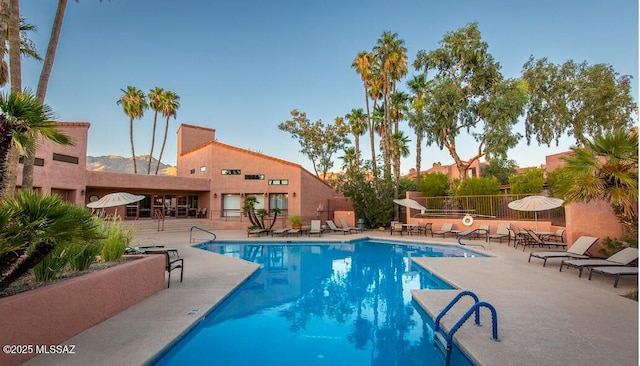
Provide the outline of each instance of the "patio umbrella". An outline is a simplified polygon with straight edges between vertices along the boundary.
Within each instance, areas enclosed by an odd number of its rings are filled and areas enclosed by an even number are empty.
[[[125,192],[114,192],[116,193],[111,193],[104,196],[97,201],[88,203],[87,207],[95,209],[98,208],[104,209],[104,208],[120,206],[136,202],[143,200],[146,197],[143,195],[135,195]],[[117,208],[116,210],[115,216],[117,216]]]
[[[398,204],[399,205],[407,207],[412,209],[421,210],[421,213],[425,213],[423,212],[427,209],[416,201],[411,199],[406,198],[404,199],[394,199],[394,203]]]
[[[559,207],[563,204],[563,200],[561,199],[542,196],[529,196],[522,199],[511,202],[508,205],[509,208],[520,211],[526,211],[535,212],[536,231],[538,229],[537,212],[540,211],[547,210]]]

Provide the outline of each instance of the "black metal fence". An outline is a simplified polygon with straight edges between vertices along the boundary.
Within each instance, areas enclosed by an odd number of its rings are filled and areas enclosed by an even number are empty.
[[[426,208],[425,212],[415,216],[422,217],[441,218],[445,217],[460,218],[468,214],[472,215],[475,219],[493,219],[507,221],[512,220],[533,221],[537,219],[539,221],[550,221],[553,225],[564,226],[565,222],[564,208],[560,207],[555,209],[535,212],[520,211],[514,210],[508,207],[509,203],[523,198],[530,195],[524,194],[504,194],[500,195],[460,196],[424,197],[412,197],[418,202]]]

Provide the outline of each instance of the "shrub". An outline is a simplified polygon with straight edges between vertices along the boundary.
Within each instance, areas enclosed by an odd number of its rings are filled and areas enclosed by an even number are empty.
[[[101,241],[101,249],[100,254],[102,261],[107,262],[116,261],[120,259],[131,242],[133,234],[130,229],[124,230],[119,222],[115,221],[110,222],[103,222],[101,228],[101,232],[104,238]]]
[[[39,281],[51,281],[57,279],[64,271],[71,259],[73,254],[69,252],[66,248],[58,246],[41,260],[38,264],[34,266],[33,270],[35,278]]]
[[[540,168],[531,168],[519,174],[509,177],[509,182],[512,194],[537,194],[543,192],[544,180],[544,169]]]
[[[461,182],[456,192],[456,195],[461,196],[486,195],[494,195],[500,193],[500,184],[496,178],[475,177],[473,178],[469,178]]]
[[[438,197],[447,195],[447,191],[449,190],[449,180],[447,175],[440,173],[429,173],[421,176],[420,185],[419,189],[424,197]]]
[[[82,271],[86,270],[95,262],[96,258],[100,253],[102,248],[102,242],[99,240],[94,240],[84,244],[80,244],[69,247],[68,251],[72,258],[69,263],[71,269],[77,271]]]

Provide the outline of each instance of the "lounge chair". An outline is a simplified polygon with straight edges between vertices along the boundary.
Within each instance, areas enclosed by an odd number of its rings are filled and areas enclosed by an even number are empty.
[[[401,237],[403,234],[403,225],[401,222],[393,221],[391,223],[390,232],[392,236],[395,233],[393,232],[400,233]]]
[[[501,244],[502,240],[506,238],[509,242],[510,245],[510,237],[508,229],[510,227],[510,223],[499,222],[497,228],[496,233],[492,234],[489,235],[489,240],[496,239],[498,239]]]
[[[627,247],[605,259],[588,259],[564,260],[561,262],[560,271],[562,271],[563,266],[571,267],[579,269],[579,277],[581,277],[584,269],[594,267],[603,267],[607,266],[612,267],[616,267],[627,266],[638,259],[638,248]]]
[[[349,230],[347,231],[350,233],[354,232],[357,233],[361,231],[358,228],[354,227],[350,227],[344,218],[341,218],[339,219],[340,221],[343,229]]]
[[[539,258],[544,260],[543,267],[546,266],[546,260],[552,258],[569,258],[586,259],[591,258],[587,255],[585,255],[589,249],[598,239],[597,237],[581,236],[565,251],[554,251],[532,252],[530,254],[528,262],[530,262],[531,258],[534,257]]]
[[[335,233],[336,232],[341,232],[346,235],[349,231],[348,229],[338,228],[332,220],[326,220],[327,225],[328,225],[330,230]]]
[[[620,267],[591,267],[590,270],[588,279],[591,280],[593,273],[597,273],[601,274],[615,277],[614,287],[617,287],[619,280],[620,276],[633,275],[638,276],[638,267],[618,266]]]
[[[252,229],[254,230],[249,230],[247,233],[247,237],[251,236],[252,235],[258,236],[258,237],[262,235],[263,234],[268,234],[268,231],[264,229]]]
[[[451,232],[453,225],[452,223],[443,223],[440,230],[433,231],[432,233],[432,237],[435,235],[442,235],[444,239],[446,236],[446,234],[451,233]]]
[[[564,243],[552,241],[544,241],[532,230],[527,229],[523,228],[522,230],[525,234],[529,236],[528,240],[521,241],[520,243],[523,247],[523,252],[527,246],[535,246],[537,245],[541,247],[546,246],[550,248],[552,245],[558,247],[566,247],[568,243]],[[518,243],[516,243],[514,248],[517,248]]]
[[[291,235],[300,236],[301,231],[299,230],[301,229],[288,229],[284,235],[285,236],[287,236]]]
[[[514,248],[517,248],[517,246],[522,244],[526,244],[527,241],[532,240],[530,236],[526,233],[522,231],[516,226],[512,226],[506,229],[509,231],[509,239],[508,244],[509,246],[512,239],[514,243]]]
[[[320,220],[311,220],[310,224],[310,228],[307,234],[309,236],[316,234],[319,236],[321,236],[322,235],[321,222]]]
[[[271,236],[273,237],[275,235],[279,235],[283,236],[287,233],[288,229],[276,229],[271,231]]]

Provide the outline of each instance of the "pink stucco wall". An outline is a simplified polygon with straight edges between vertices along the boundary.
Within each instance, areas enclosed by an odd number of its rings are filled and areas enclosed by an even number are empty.
[[[23,293],[0,299],[0,339],[0,345],[53,345],[58,344],[87,329],[103,321],[159,291],[165,288],[165,255],[151,255],[107,269],[71,279]],[[19,365],[37,354],[16,355],[0,353],[0,365]]]
[[[623,228],[616,218],[610,205],[602,201],[593,201],[588,203],[570,203],[565,206],[565,210],[567,230],[567,239],[569,243],[573,243],[578,237],[583,235],[596,237],[603,239],[607,237],[614,238],[623,238]],[[595,251],[589,251],[593,254],[597,254],[597,250],[600,246],[596,244]]]

